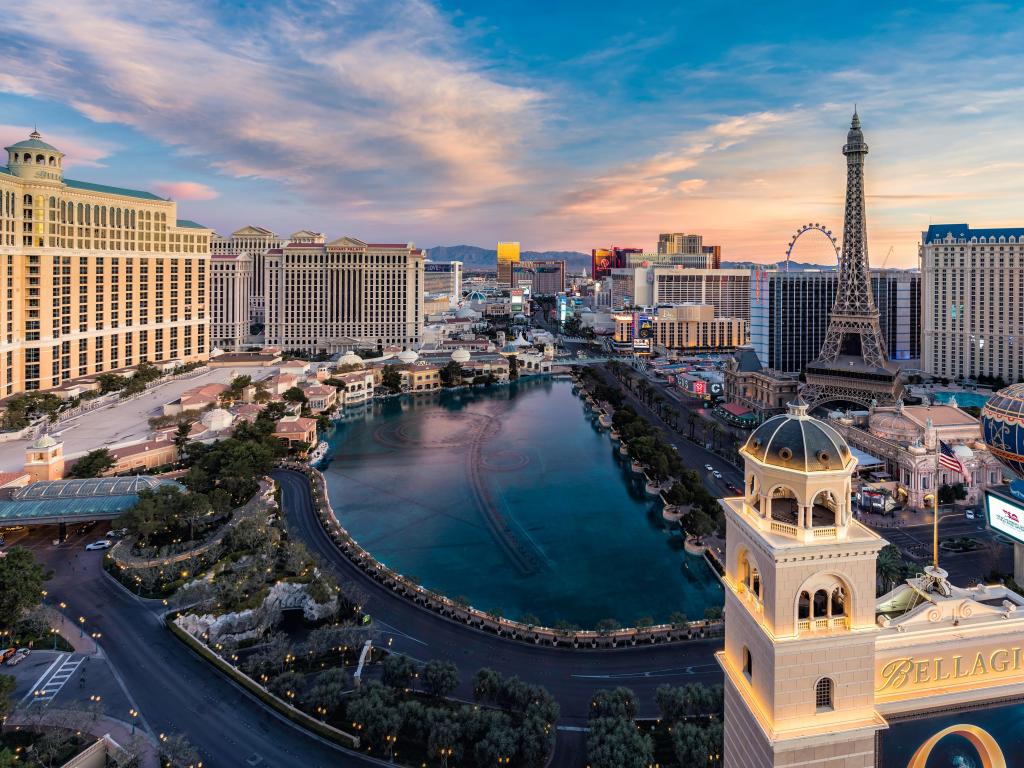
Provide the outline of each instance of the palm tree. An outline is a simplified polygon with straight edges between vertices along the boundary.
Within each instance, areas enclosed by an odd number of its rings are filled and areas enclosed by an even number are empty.
[[[906,565],[896,545],[888,544],[880,550],[876,562],[876,577],[879,584],[881,594],[889,592],[900,581],[904,578]]]
[[[694,439],[695,429],[698,416],[692,411],[687,411],[686,418],[687,423],[689,430],[689,437],[692,441]]]

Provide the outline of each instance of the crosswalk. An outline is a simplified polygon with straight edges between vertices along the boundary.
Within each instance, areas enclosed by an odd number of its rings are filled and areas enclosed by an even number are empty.
[[[83,662],[84,657],[77,657],[73,654],[61,654],[36,682],[26,695],[25,699],[31,699],[29,706],[36,703],[46,704],[53,700],[64,686],[73,676]]]

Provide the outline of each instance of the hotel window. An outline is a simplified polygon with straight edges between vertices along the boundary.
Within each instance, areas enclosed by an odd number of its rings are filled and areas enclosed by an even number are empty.
[[[743,672],[747,679],[751,681],[752,675],[752,658],[748,647],[744,646],[742,651],[743,661]]]
[[[818,681],[815,688],[815,696],[816,710],[819,712],[830,711],[834,709],[833,701],[834,683],[831,678],[825,677]]]

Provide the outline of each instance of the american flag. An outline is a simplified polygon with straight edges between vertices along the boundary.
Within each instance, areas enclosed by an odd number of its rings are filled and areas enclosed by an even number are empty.
[[[956,456],[952,448],[944,442],[940,441],[939,444],[940,449],[938,458],[940,466],[959,473],[965,477],[969,476],[965,466]]]

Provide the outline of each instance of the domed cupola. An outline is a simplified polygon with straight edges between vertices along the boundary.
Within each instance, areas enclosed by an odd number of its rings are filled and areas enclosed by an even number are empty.
[[[751,434],[743,450],[765,464],[806,472],[832,471],[845,468],[851,458],[851,452],[845,440],[835,429],[823,422],[808,415],[808,407],[801,399],[789,406],[788,413],[776,416],[766,421]]]
[[[65,155],[51,144],[43,141],[39,132],[34,130],[28,138],[5,148],[8,153],[8,169],[14,175],[22,178],[45,181],[62,181],[62,159]]]
[[[843,436],[832,426],[809,415],[807,404],[799,397],[786,413],[769,419],[752,433],[741,451],[745,461],[745,507],[761,527],[774,533],[802,540],[818,540],[824,538],[844,538],[850,521],[850,501],[852,478],[857,462]]]

